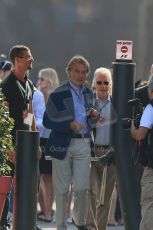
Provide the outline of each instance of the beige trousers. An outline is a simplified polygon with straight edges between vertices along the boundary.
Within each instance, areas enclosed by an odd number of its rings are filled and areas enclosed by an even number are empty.
[[[141,181],[141,189],[142,187],[141,196],[141,211],[142,217],[140,225],[140,230],[153,230],[153,169],[149,168],[151,169],[145,169],[143,173],[143,175]]]
[[[53,182],[56,199],[56,222],[58,230],[63,230],[67,229],[66,220],[67,210],[67,203],[69,188],[71,183],[73,183],[74,193],[74,199],[73,218],[76,224],[80,226],[86,225],[88,205],[88,200],[90,184],[90,167],[91,155],[90,140],[89,138],[77,139],[71,139],[70,145],[68,149],[66,157],[62,161],[54,158],[52,159],[53,171]]]
[[[92,162],[91,164],[90,183],[91,184],[90,189],[90,202],[88,216],[88,224],[92,227],[96,229],[97,226],[98,230],[106,230],[106,228],[108,220],[110,207],[111,203],[111,199],[115,184],[115,174],[113,166],[109,166],[107,169],[106,186],[104,202],[104,205],[100,207],[97,207],[97,204],[99,200],[101,187],[103,170],[105,168],[99,163],[101,162]]]

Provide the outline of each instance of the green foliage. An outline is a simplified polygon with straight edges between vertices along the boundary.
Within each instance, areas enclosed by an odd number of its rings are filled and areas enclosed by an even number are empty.
[[[9,109],[6,105],[5,107],[4,98],[4,96],[2,92],[2,90],[0,87],[0,176],[8,175],[11,170],[7,163],[8,159],[7,152],[9,151],[13,151],[13,146],[12,141],[11,130],[13,129],[14,125],[14,121],[13,119],[9,117]]]

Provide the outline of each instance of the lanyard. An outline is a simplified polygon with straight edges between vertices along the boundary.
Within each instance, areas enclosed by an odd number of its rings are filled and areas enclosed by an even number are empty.
[[[25,89],[20,82],[21,81],[16,80],[18,81],[16,81],[20,91],[22,95],[25,100],[25,103],[27,103],[27,102],[30,98],[30,91],[29,93],[30,89],[29,91],[29,85],[27,81],[26,81],[25,85]]]
[[[95,106],[99,113],[104,109],[109,102],[108,99],[98,111],[98,107],[97,109],[98,105],[98,102],[95,102]]]
[[[83,102],[83,93],[81,89],[79,94],[70,84],[70,87],[78,98],[79,99]]]
[[[109,102],[108,99],[104,104],[99,110],[100,113],[106,106]]]

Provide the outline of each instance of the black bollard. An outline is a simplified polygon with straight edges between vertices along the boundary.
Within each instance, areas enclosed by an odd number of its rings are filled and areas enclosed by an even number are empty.
[[[115,162],[115,166],[117,177],[117,182],[121,204],[122,213],[125,225],[125,230],[138,230],[141,216],[140,213],[140,204],[139,195],[140,197],[136,176],[136,170],[132,156],[132,140],[130,130],[125,130],[122,125],[122,118],[132,117],[132,108],[130,108],[128,104],[128,100],[134,98],[134,83],[135,67],[136,67],[135,63],[117,62],[113,62],[113,92],[112,99],[113,107],[116,112],[116,116],[117,120],[111,127],[111,144],[115,151],[114,156]]]
[[[19,131],[21,130],[17,131],[16,140],[16,212],[14,218],[15,222],[13,226],[13,230],[35,230],[36,228],[36,220],[37,202],[38,180],[38,162],[39,138],[39,134],[38,132],[26,131]]]

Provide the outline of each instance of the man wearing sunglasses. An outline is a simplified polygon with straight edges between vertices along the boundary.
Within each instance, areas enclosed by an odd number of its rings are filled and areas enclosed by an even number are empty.
[[[96,157],[100,157],[108,152],[110,143],[109,137],[110,129],[110,120],[111,98],[111,93],[112,79],[110,70],[102,67],[95,70],[93,82],[93,87],[95,91],[94,94],[94,105],[97,110],[100,114],[100,118],[98,122],[94,133],[95,145],[95,153]],[[99,230],[106,230],[108,219],[111,200],[112,195],[115,183],[114,173],[113,168],[111,165],[107,168],[107,173],[105,187],[104,205],[97,205],[97,201],[101,204],[100,197],[102,179],[104,167],[98,162],[93,161],[91,164],[91,200],[90,198],[91,204],[91,212],[89,212],[88,220],[91,226],[93,226]]]
[[[8,77],[2,80],[0,87],[1,87],[6,100],[6,103],[9,108],[10,117],[14,119],[14,127],[12,131],[13,142],[15,147],[15,141],[16,131],[19,130],[31,130],[35,131],[36,129],[35,120],[33,115],[32,98],[33,98],[34,86],[32,82],[28,79],[27,72],[32,69],[32,65],[34,60],[29,47],[22,45],[14,45],[10,50],[10,59],[13,64],[13,68],[11,72]],[[3,221],[2,225],[4,226],[4,229],[7,229],[8,223],[7,225],[7,221]],[[6,214],[5,216],[5,220],[7,220],[7,214],[8,210],[4,210]],[[38,225],[36,228],[37,230],[41,230]],[[14,168],[13,165],[12,168]]]

